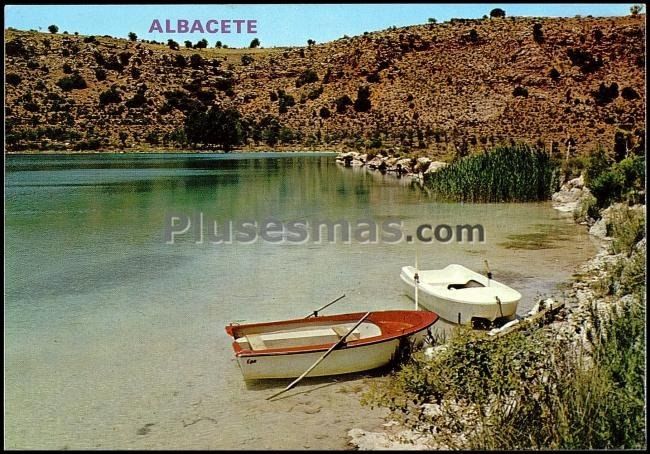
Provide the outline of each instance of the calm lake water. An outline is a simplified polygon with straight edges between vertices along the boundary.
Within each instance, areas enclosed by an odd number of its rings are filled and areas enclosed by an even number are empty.
[[[275,403],[263,400],[289,381],[243,383],[223,327],[231,321],[256,321],[299,317],[345,293],[346,297],[326,313],[413,308],[413,302],[400,292],[399,267],[414,263],[415,245],[404,243],[273,244],[260,241],[250,244],[196,244],[193,238],[182,238],[174,244],[166,244],[163,235],[167,213],[202,213],[217,220],[275,218],[281,220],[402,219],[405,231],[413,232],[418,224],[483,224],[486,242],[418,245],[420,269],[437,268],[456,262],[481,271],[487,258],[496,279],[519,289],[524,296],[518,312],[523,315],[540,295],[558,293],[557,285],[569,278],[574,268],[596,250],[584,229],[546,204],[440,204],[405,179],[337,166],[332,154],[261,154],[215,155],[141,155],[7,156],[5,183],[5,448],[243,448],[345,448],[347,430],[353,427],[373,429],[381,425],[383,412],[358,405],[359,395],[376,374],[309,380]]]

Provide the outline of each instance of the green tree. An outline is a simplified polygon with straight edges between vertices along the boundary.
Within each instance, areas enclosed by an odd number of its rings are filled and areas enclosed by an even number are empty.
[[[190,40],[186,40],[185,42],[184,40],[184,44],[186,48],[191,48],[189,49],[193,48],[193,45],[191,41]]]
[[[172,39],[168,39],[168,40],[167,44],[170,49],[175,50],[179,50],[179,46],[178,42],[177,42]]]
[[[56,34],[58,32],[59,28],[55,25],[50,25],[48,28],[49,32],[53,34]]]
[[[223,47],[223,43],[221,41],[217,41],[215,45],[215,48],[221,48]]]
[[[432,24],[436,24],[437,23],[437,19],[432,17],[428,18],[428,23]]]
[[[490,11],[490,17],[495,18],[502,18],[506,16],[506,12],[503,9],[499,8],[495,8]]]
[[[208,41],[205,39],[201,39],[201,40],[197,42],[194,46],[194,48],[203,49],[207,48],[208,44]]]
[[[243,131],[241,117],[238,111],[234,109],[221,110],[219,106],[213,106],[208,112],[194,111],[186,117],[185,126],[185,134],[189,142],[194,145],[199,144],[210,147],[219,147],[226,151],[230,151],[235,146],[241,144],[243,137]]]
[[[136,33],[132,32],[129,32],[128,35],[128,39],[131,41],[135,41],[137,40],[137,36]]]
[[[249,47],[252,48],[256,48],[260,46],[260,42],[258,38],[254,38],[251,42]]]

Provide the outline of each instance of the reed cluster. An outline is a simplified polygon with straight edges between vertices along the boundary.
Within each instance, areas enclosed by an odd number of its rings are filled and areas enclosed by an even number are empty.
[[[436,196],[446,200],[469,202],[523,202],[547,200],[559,186],[559,168],[546,151],[523,145],[501,146],[489,151],[459,159],[437,172],[428,174],[425,179],[426,186],[431,189]]]

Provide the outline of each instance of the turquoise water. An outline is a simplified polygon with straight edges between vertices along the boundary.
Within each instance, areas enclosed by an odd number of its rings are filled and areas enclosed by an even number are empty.
[[[408,180],[338,166],[331,154],[259,154],[11,156],[6,157],[5,206],[5,448],[342,448],[347,428],[379,425],[381,413],[358,406],[358,394],[366,377],[306,383],[307,391],[273,404],[262,399],[285,382],[247,386],[241,379],[223,328],[230,321],[253,321],[300,317],[344,293],[348,296],[330,309],[328,313],[396,308],[411,309],[412,301],[400,293],[399,268],[414,261],[415,244],[345,244],[273,244],[260,241],[250,244],[198,244],[189,235],[167,245],[163,237],[167,214],[202,212],[215,219],[321,219],[401,219],[409,233],[419,224],[483,224],[486,242],[418,245],[420,268],[438,268],[454,262],[479,270],[487,258],[496,279],[519,289],[524,296],[519,312],[523,314],[540,294],[550,294],[594,248],[584,230],[546,204],[467,205],[437,203]],[[543,250],[512,248],[513,235],[533,235],[549,233],[550,247]],[[300,434],[295,431],[296,423],[305,427]]]

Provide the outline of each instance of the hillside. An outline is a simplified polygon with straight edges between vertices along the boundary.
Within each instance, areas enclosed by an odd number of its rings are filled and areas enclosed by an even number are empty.
[[[233,107],[241,113],[249,134],[247,147],[268,147],[281,127],[280,143],[295,148],[341,149],[373,147],[392,148],[435,156],[487,147],[506,141],[522,141],[565,152],[568,143],[576,153],[590,152],[600,144],[610,149],[618,130],[630,136],[631,143],[644,135],[645,115],[645,15],[610,18],[514,18],[465,20],[390,29],[305,47],[262,49],[171,49],[164,45],[118,39],[5,30],[7,147],[8,151],[31,150],[183,148],[181,131],[187,113],[216,104],[224,108]],[[357,101],[359,87],[369,88],[369,102]],[[56,84],[64,77],[70,78],[62,88]],[[344,95],[352,102],[346,106]]]

